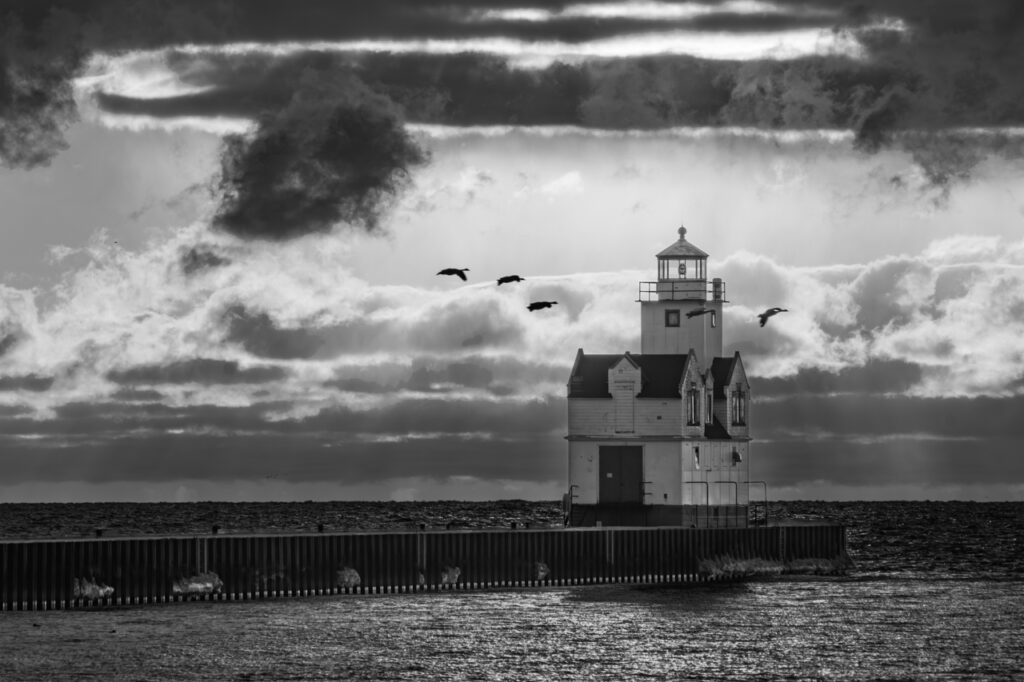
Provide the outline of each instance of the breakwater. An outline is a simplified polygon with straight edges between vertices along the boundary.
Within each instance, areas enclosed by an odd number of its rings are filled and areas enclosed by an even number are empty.
[[[0,541],[0,610],[37,610],[166,603],[193,599],[238,600],[345,594],[399,593],[430,590],[579,585],[609,583],[651,584],[707,581],[761,574],[796,572],[841,573],[847,564],[845,527],[836,525],[793,525],[746,528],[623,527],[471,530],[437,530],[103,538]]]

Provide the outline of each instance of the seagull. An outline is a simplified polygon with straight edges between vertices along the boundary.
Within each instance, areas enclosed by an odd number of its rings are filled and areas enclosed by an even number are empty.
[[[548,308],[559,303],[556,301],[538,301],[530,303],[527,307],[530,312],[542,309]]]
[[[686,313],[686,318],[693,318],[702,315],[714,312],[713,309],[699,308],[693,310]]]
[[[519,282],[524,281],[524,278],[517,275],[511,275],[498,278],[497,283],[499,286],[506,283]]]
[[[459,277],[464,281],[468,280],[467,279],[465,272],[469,271],[469,268],[447,268],[438,272],[437,275],[455,275]]]
[[[788,309],[785,309],[777,307],[773,307],[758,315],[760,322],[760,326],[764,327],[769,318],[781,312],[788,312]]]

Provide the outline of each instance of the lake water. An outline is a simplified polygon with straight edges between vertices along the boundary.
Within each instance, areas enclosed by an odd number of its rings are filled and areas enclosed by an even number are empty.
[[[0,614],[0,680],[394,680],[417,679],[488,680],[624,680],[629,679],[768,680],[1024,680],[1024,503],[775,503],[770,512],[778,520],[824,517],[849,524],[854,571],[842,578],[782,578],[658,589],[617,586],[330,597],[260,602],[200,602],[79,612],[15,612]],[[450,522],[452,507],[420,505],[389,524]],[[461,523],[502,517],[512,502],[459,506]],[[39,505],[1,505],[5,533],[39,511]],[[516,503],[519,522],[542,523],[556,504]],[[277,504],[277,524],[306,523],[308,506]],[[121,513],[139,521],[136,505],[106,505],[106,527],[117,529]],[[168,505],[176,511],[165,523],[181,524],[199,509],[188,505]],[[259,517],[263,505],[240,505],[236,519]],[[234,522],[222,506],[217,520],[242,531],[245,523]],[[55,505],[80,522],[73,505]],[[64,518],[54,510],[46,510],[50,521]]]

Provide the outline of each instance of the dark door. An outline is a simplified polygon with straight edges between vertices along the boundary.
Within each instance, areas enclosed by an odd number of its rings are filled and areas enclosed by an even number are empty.
[[[643,502],[642,478],[643,463],[641,446],[599,446],[599,503],[632,503],[637,504]]]

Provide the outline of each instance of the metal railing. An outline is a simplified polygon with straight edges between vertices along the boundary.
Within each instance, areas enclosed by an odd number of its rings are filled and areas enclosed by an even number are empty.
[[[709,300],[726,302],[726,294],[725,283],[719,279],[711,281],[693,279],[695,280],[672,280],[639,282],[638,295],[638,301],[642,302],[672,300]]]

